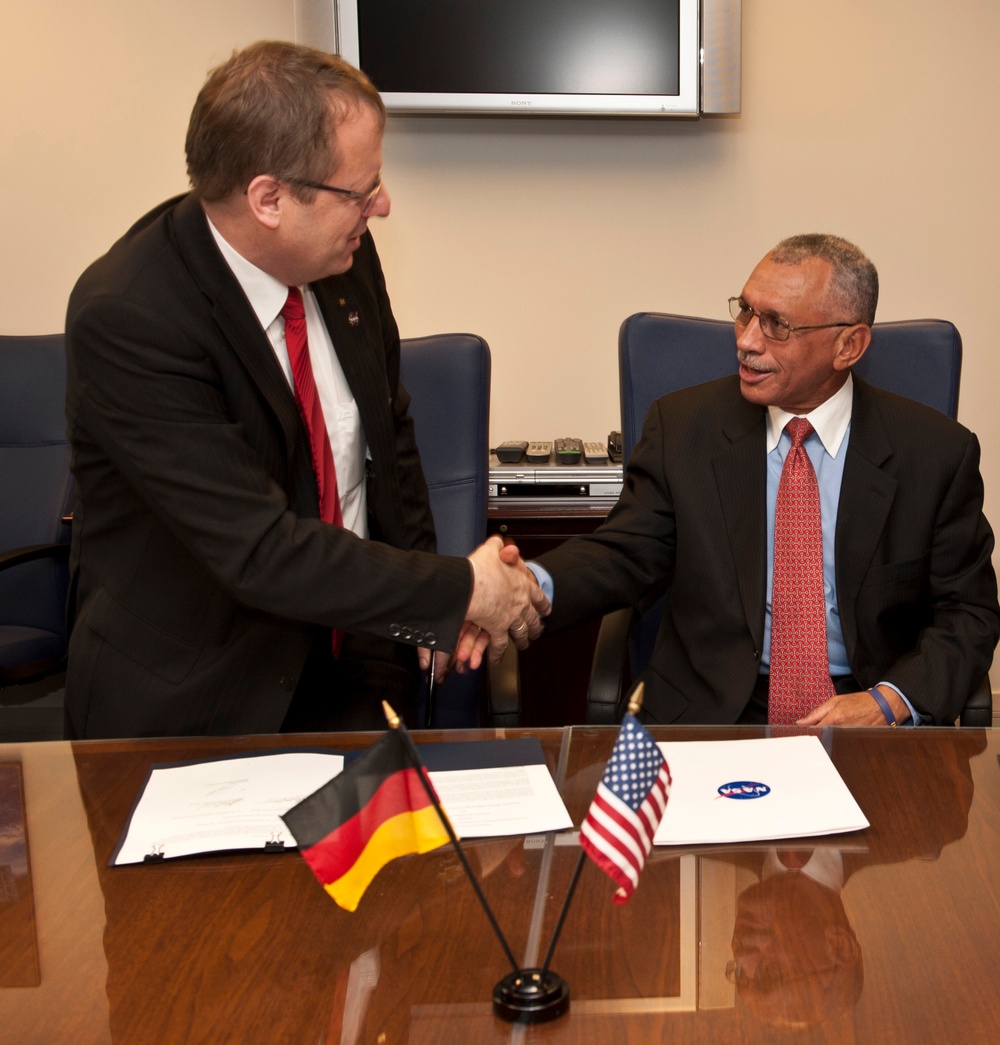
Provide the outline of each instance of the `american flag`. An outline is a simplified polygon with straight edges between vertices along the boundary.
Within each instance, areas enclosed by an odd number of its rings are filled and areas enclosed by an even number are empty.
[[[624,717],[615,745],[592,803],[580,831],[580,845],[593,861],[619,886],[614,895],[615,903],[624,904],[634,892],[657,827],[665,811],[671,785],[669,767],[653,738],[632,713]]]

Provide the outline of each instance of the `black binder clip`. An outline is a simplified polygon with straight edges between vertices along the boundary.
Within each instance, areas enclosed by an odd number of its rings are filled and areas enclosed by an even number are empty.
[[[154,845],[149,853],[144,856],[143,863],[162,862],[165,858],[163,851],[163,845]]]

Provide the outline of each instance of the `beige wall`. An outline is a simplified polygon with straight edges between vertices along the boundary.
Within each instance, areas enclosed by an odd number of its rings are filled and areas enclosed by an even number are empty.
[[[77,276],[143,213],[165,198],[187,188],[183,146],[188,114],[207,71],[238,47],[260,38],[293,36],[292,0],[45,0],[37,3],[0,0],[4,39],[0,76],[0,328],[5,333],[62,331],[66,301]]]
[[[695,121],[393,117],[387,132],[385,174],[393,199],[393,217],[375,229],[403,335],[462,329],[482,333],[491,343],[494,361],[493,438],[603,437],[617,422],[616,335],[621,319],[636,310],[665,310],[720,317],[757,259],[777,238],[799,231],[832,231],[857,241],[879,266],[883,288],[880,319],[944,317],[957,322],[966,346],[961,418],[982,437],[989,516],[1000,525],[1000,423],[994,405],[999,362],[994,333],[1000,221],[997,203],[1000,6],[995,0],[827,0],[744,0],[743,116]],[[0,243],[0,327],[8,332],[61,330],[65,299],[78,272],[146,208],[185,186],[181,145],[188,111],[206,69],[239,45],[259,37],[293,35],[294,0],[172,0],[105,0],[104,4],[57,1],[5,14],[5,55],[0,67]]]

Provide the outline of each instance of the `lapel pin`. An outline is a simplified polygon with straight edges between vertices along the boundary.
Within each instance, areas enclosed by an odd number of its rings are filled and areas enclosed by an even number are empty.
[[[341,307],[345,306],[346,302],[345,298],[341,297],[340,299],[339,297],[339,306]]]
[[[353,327],[357,326],[359,322],[359,315],[357,311],[352,311],[354,312],[349,313],[348,318],[349,325]]]

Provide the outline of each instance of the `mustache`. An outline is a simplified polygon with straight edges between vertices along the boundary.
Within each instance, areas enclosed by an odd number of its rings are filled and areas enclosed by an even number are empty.
[[[739,351],[737,353],[738,361],[741,365],[756,372],[769,372],[771,368],[763,364],[758,357],[750,353]]]

